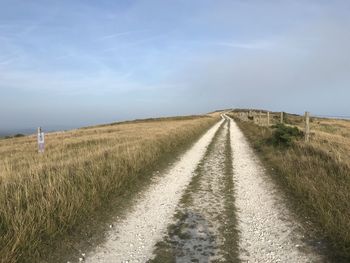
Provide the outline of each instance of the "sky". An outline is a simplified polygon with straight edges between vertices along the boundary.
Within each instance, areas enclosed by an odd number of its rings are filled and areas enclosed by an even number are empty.
[[[350,115],[350,1],[304,0],[167,0],[128,1],[114,0],[50,0],[0,0],[0,130],[25,129],[39,127],[54,128],[77,127],[130,119],[163,116],[197,114],[225,108],[259,108],[297,113],[302,113],[306,110],[319,115]]]

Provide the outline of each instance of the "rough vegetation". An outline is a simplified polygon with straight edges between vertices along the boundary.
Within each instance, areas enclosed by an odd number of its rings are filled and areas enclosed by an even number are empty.
[[[179,149],[188,145],[197,138],[218,119],[212,116],[149,120],[144,122],[140,121],[74,130],[69,132],[63,132],[51,133],[46,136],[47,145],[45,154],[38,154],[36,150],[36,136],[28,136],[20,138],[14,138],[0,141],[0,248],[1,262],[36,262],[41,256],[43,245],[68,232],[74,225],[81,224],[86,216],[99,207],[112,194],[116,193],[132,183],[135,178],[141,175],[143,170],[157,165],[157,163],[164,154],[174,154]]]
[[[291,146],[296,139],[302,138],[303,134],[298,128],[294,126],[294,127],[287,126],[281,123],[279,123],[273,126],[272,125],[273,130],[272,135],[270,138],[268,138],[267,142],[270,143],[275,146],[283,147],[287,147]]]
[[[270,170],[272,175],[292,199],[294,206],[301,217],[306,218],[305,222],[311,221],[321,235],[324,236],[331,248],[329,252],[333,260],[337,262],[350,262],[350,122],[345,120],[336,120],[312,118],[311,125],[312,137],[309,143],[296,139],[302,135],[293,128],[288,128],[284,125],[279,125],[272,128],[258,126],[250,122],[236,121],[251,143],[258,151],[264,162]],[[303,117],[295,115],[288,115],[288,123],[303,128]],[[271,141],[289,146],[287,147],[276,147]],[[278,117],[271,116],[273,120],[278,121]]]

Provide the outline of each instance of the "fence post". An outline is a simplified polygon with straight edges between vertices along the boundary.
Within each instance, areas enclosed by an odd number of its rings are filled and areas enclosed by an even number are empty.
[[[280,115],[280,121],[283,125],[284,119],[284,112],[282,111]]]
[[[255,111],[253,112],[254,124],[258,124],[258,117],[256,112]]]
[[[267,125],[269,128],[270,124],[270,113],[271,112],[267,111]]]
[[[309,142],[310,136],[310,116],[309,112],[305,112],[305,141],[308,142]]]

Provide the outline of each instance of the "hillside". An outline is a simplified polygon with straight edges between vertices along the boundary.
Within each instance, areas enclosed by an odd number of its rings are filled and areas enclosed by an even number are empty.
[[[34,262],[43,256],[43,248],[56,246],[52,242],[56,239],[62,237],[75,226],[83,223],[87,215],[99,208],[111,196],[122,192],[134,183],[146,170],[157,167],[159,162],[167,155],[176,156],[182,149],[187,147],[217,120],[217,116],[202,116],[180,117],[112,124],[69,131],[50,133],[46,135],[46,149],[44,154],[37,154],[36,136],[27,136],[19,138],[0,140],[0,248],[1,262]]]

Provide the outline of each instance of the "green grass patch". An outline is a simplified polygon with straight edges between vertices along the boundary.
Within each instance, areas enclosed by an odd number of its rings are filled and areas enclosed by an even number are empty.
[[[290,147],[293,143],[294,141],[303,137],[303,132],[302,132],[296,127],[287,126],[281,123],[272,126],[273,131],[271,137],[267,138],[266,142],[270,143],[275,146],[284,147]]]

